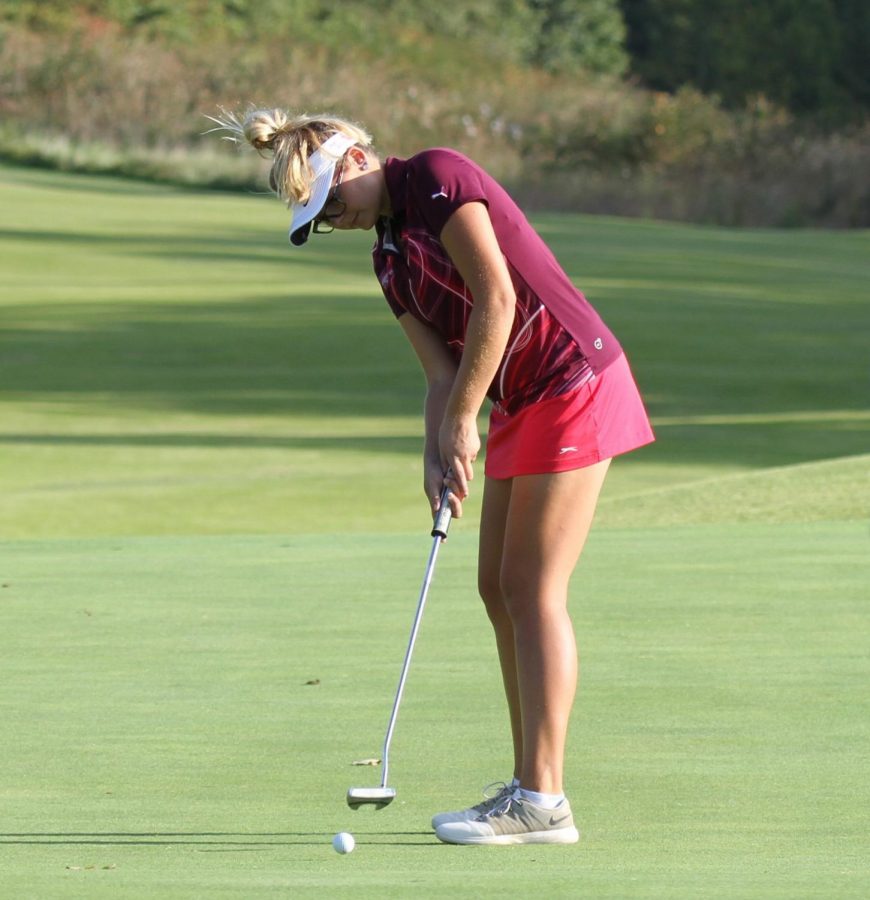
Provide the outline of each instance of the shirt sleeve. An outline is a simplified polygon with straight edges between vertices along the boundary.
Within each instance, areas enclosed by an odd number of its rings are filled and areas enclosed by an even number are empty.
[[[430,233],[437,238],[451,215],[464,204],[477,201],[487,204],[486,193],[479,169],[471,160],[452,150],[438,148],[418,154],[412,161],[409,172],[408,185],[409,196]]]

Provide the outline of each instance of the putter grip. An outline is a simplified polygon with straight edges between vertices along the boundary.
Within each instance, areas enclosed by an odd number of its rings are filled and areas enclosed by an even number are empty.
[[[445,488],[442,492],[440,499],[440,506],[433,523],[433,527],[431,533],[432,537],[440,537],[446,539],[452,514],[448,501],[449,489]]]

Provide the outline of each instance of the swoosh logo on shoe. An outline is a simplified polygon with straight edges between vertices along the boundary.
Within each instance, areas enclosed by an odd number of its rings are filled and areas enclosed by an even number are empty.
[[[571,819],[571,815],[569,814],[555,820],[555,817],[551,816],[549,820],[549,826],[554,827],[563,823]]]

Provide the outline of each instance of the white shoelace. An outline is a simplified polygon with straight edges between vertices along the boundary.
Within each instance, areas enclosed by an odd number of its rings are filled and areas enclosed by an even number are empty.
[[[501,793],[509,788],[508,784],[502,781],[496,781],[485,786],[482,792],[484,800],[489,800],[494,799]]]
[[[517,788],[502,801],[485,815],[485,817],[499,817],[509,813],[514,804],[521,800],[518,794]]]

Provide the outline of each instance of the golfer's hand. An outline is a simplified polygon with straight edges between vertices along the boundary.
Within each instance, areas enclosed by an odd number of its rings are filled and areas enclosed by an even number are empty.
[[[473,463],[477,458],[481,445],[475,416],[454,417],[446,416],[442,424],[439,435],[439,446],[443,470],[447,472],[444,482],[459,501],[465,500],[469,493],[469,483],[473,478]]]
[[[424,467],[425,471],[424,478],[424,491],[429,502],[434,520],[440,508],[440,499],[447,482],[440,461],[427,461]],[[451,510],[452,517],[459,519],[462,515],[462,502],[451,490],[448,500]]]

